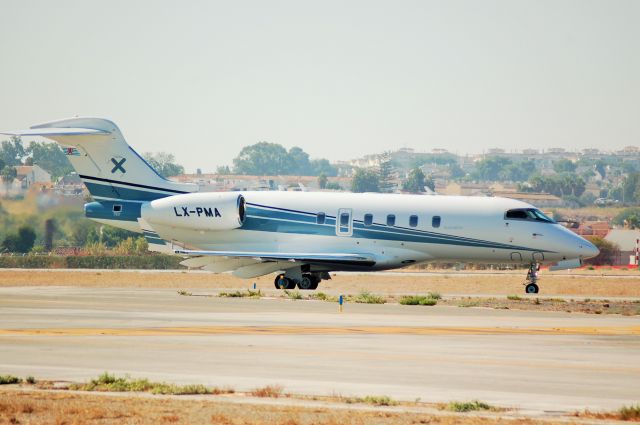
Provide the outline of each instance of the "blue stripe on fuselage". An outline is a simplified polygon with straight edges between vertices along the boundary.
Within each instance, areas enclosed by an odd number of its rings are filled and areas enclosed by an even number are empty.
[[[335,236],[336,216],[326,215],[324,224],[317,224],[317,214],[309,212],[249,203],[247,203],[247,218],[241,228],[245,230],[297,234]],[[166,197],[173,194],[153,192],[145,189],[117,187],[107,184],[85,181],[85,184],[93,196],[105,198],[117,198],[113,200],[103,200],[85,205],[85,215],[89,218],[130,221],[136,221],[140,216],[140,202],[150,201]],[[537,249],[427,231],[386,225],[375,223],[370,226],[365,226],[361,220],[353,220],[353,237],[366,239],[370,239],[477,247],[501,249],[507,249],[531,251],[539,251]],[[112,209],[114,204],[122,204],[122,210],[119,214],[115,214]]]

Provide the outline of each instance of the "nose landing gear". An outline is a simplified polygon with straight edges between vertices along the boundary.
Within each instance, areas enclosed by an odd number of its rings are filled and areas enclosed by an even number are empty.
[[[538,272],[541,266],[537,263],[532,263],[529,268],[526,279],[524,284],[525,286],[525,292],[528,294],[535,294],[539,292],[539,286],[537,285],[538,277]]]

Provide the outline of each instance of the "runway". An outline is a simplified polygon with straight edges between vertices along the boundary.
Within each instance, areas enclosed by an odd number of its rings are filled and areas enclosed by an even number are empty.
[[[577,409],[614,409],[640,401],[640,367],[637,362],[640,351],[640,317],[629,317],[470,308],[347,304],[342,314],[335,303],[273,299],[235,299],[179,296],[173,289],[49,287],[0,287],[0,374],[32,375],[40,379],[84,381],[105,371],[179,383],[201,383],[213,386],[229,386],[241,391],[271,384],[283,385],[286,392],[321,395],[388,395],[397,399],[433,402],[478,399],[496,405],[548,411],[569,411]]]

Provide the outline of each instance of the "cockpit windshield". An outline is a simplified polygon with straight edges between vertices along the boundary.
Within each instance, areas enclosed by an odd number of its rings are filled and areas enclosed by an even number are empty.
[[[522,220],[535,221],[542,222],[555,223],[555,221],[547,216],[539,210],[534,208],[525,208],[521,209],[516,209],[508,210],[505,214],[505,219],[511,219]]]

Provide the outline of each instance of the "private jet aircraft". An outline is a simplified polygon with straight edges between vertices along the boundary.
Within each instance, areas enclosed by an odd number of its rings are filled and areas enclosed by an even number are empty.
[[[516,200],[495,197],[429,196],[397,194],[304,192],[199,192],[197,185],[170,181],[161,176],[127,144],[119,128],[109,120],[97,118],[73,118],[34,126],[27,130],[2,133],[17,136],[42,136],[58,142],[95,201],[85,204],[85,216],[96,221],[143,234],[149,243],[149,249],[185,257],[183,265],[219,273],[228,272],[246,279],[277,272],[274,283],[277,288],[312,290],[333,271],[372,271],[393,269],[429,261],[526,264],[530,266],[525,285],[526,293],[538,293],[537,272],[541,264],[551,264],[553,270],[579,267],[583,260],[597,255],[599,251],[593,244],[571,232],[533,206]]]

